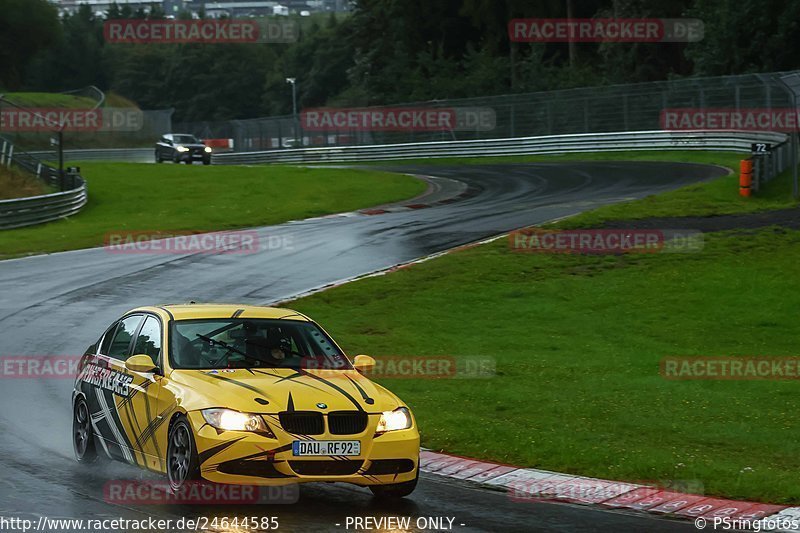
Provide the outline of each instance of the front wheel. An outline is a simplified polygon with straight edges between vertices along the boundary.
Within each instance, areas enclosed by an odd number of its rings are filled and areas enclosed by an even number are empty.
[[[187,481],[199,479],[200,475],[199,461],[196,447],[191,428],[185,416],[180,416],[173,424],[169,431],[167,454],[167,472],[171,490],[176,491],[182,487]]]
[[[203,165],[210,165],[211,163],[210,159],[204,159],[203,161]]]
[[[415,489],[417,485],[419,477],[419,468],[417,468],[416,477],[412,480],[407,482],[383,485],[371,485],[369,488],[375,497],[381,499],[399,499],[410,495]]]
[[[91,424],[88,406],[84,398],[80,397],[75,403],[73,415],[73,444],[76,460],[80,463],[93,463],[98,457],[95,445]]]
[[[158,163],[162,163],[163,161],[159,152],[157,150],[155,153],[155,162]]]

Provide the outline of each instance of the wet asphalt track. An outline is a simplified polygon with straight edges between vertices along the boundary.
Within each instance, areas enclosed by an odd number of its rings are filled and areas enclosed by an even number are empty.
[[[644,196],[724,174],[724,169],[699,165],[666,163],[572,162],[561,164],[516,164],[456,166],[395,166],[392,170],[452,178],[466,183],[474,195],[446,205],[371,216],[354,214],[299,221],[257,230],[262,243],[282,243],[254,254],[139,255],[113,254],[100,248],[0,262],[0,355],[80,354],[120,313],[139,305],[197,300],[268,304],[316,287],[520,227],[558,218],[606,204]],[[84,518],[214,516],[248,516],[254,513],[278,516],[282,531],[345,531],[346,516],[442,516],[455,518],[454,531],[694,531],[692,524],[654,519],[646,516],[604,511],[568,505],[514,503],[505,495],[424,475],[412,498],[393,505],[376,503],[365,489],[336,485],[310,485],[302,487],[300,501],[292,506],[240,507],[159,506],[138,507],[111,505],[103,502],[103,484],[109,479],[132,479],[151,475],[118,463],[87,471],[73,461],[70,440],[70,380],[35,380],[7,379],[0,384],[0,516]]]

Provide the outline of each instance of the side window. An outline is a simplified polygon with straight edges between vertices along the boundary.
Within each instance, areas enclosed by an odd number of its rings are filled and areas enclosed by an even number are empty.
[[[133,355],[144,354],[150,356],[154,364],[158,366],[161,349],[161,329],[159,321],[154,316],[148,316],[146,319],[136,340]]]
[[[118,322],[109,327],[104,335],[103,340],[98,353],[102,355],[108,355],[109,350],[114,333],[118,325]]]
[[[133,315],[121,321],[115,332],[107,355],[114,358],[122,360],[126,359],[130,354],[128,349],[130,344],[131,339],[142,319],[142,315]]]

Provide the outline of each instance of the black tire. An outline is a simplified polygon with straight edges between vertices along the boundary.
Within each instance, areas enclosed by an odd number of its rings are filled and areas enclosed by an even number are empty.
[[[193,162],[194,161],[190,158],[185,161],[185,162],[187,165],[191,165]]]
[[[416,475],[413,480],[406,482],[394,484],[380,485],[371,485],[369,487],[375,498],[382,499],[399,499],[410,495],[416,488],[419,478],[419,468],[417,468]]]
[[[181,414],[171,425],[168,436],[168,444],[166,458],[166,469],[171,489],[175,491],[179,489],[188,481],[200,478],[199,460],[196,446],[191,427],[186,418]]]
[[[80,463],[87,464],[95,462],[98,457],[90,419],[88,405],[82,396],[76,400],[73,411],[73,420],[72,439],[76,460]]]
[[[203,161],[203,165],[210,165],[211,163],[210,159],[204,159]]]
[[[158,163],[162,163],[163,161],[163,159],[161,157],[159,152],[157,150],[155,153],[155,162]]]
[[[175,154],[173,157],[173,161],[175,164],[179,164],[181,162],[180,158],[178,154]]]

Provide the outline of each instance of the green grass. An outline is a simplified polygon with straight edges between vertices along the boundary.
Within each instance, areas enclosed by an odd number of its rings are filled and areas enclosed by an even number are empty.
[[[4,98],[20,106],[27,107],[48,107],[69,108],[91,108],[95,106],[97,102],[96,100],[85,96],[70,95],[59,93],[27,92],[19,92],[17,93],[4,93]]]
[[[384,276],[368,278],[295,301],[290,306],[322,322],[349,353],[412,356],[490,356],[498,362],[494,379],[379,380],[409,403],[419,419],[424,446],[477,458],[615,480],[701,483],[705,494],[800,505],[800,421],[795,415],[800,386],[797,381],[672,381],[659,376],[659,362],[666,356],[797,356],[800,339],[796,311],[800,306],[800,278],[793,274],[800,259],[800,232],[769,228],[761,230],[707,234],[702,252],[595,256],[520,254],[510,251],[506,239],[458,252]],[[624,215],[742,212],[792,205],[786,175],[749,201],[738,201],[736,185],[726,178],[627,204],[625,208],[612,206],[568,220],[577,227]]]
[[[2,97],[16,104],[24,107],[69,108],[93,108],[97,103],[96,97],[92,97],[72,94],[37,92],[17,92],[13,93],[4,93]],[[137,107],[135,103],[128,99],[112,91],[105,93],[104,107]]]
[[[315,169],[287,166],[264,166],[260,167],[163,165],[95,162],[77,163],[88,183],[89,203],[79,214],[65,220],[34,227],[0,232],[0,258],[89,247],[102,245],[105,233],[119,231],[210,231],[275,224],[285,221],[359,209],[412,197],[424,191],[426,184],[411,177],[368,170],[336,169]]]
[[[416,410],[425,446],[467,456],[582,475],[623,480],[700,480],[708,494],[775,502],[800,504],[800,420],[796,416],[800,382],[672,381],[659,377],[659,361],[665,356],[797,355],[800,337],[796,313],[800,305],[800,278],[794,275],[800,254],[800,232],[775,232],[768,230],[751,234],[707,236],[703,253],[601,257],[532,255],[511,253],[505,240],[463,251],[385,276],[366,279],[293,302],[289,306],[320,320],[349,353],[414,356],[491,356],[497,361],[497,377],[480,380],[380,380]]]

